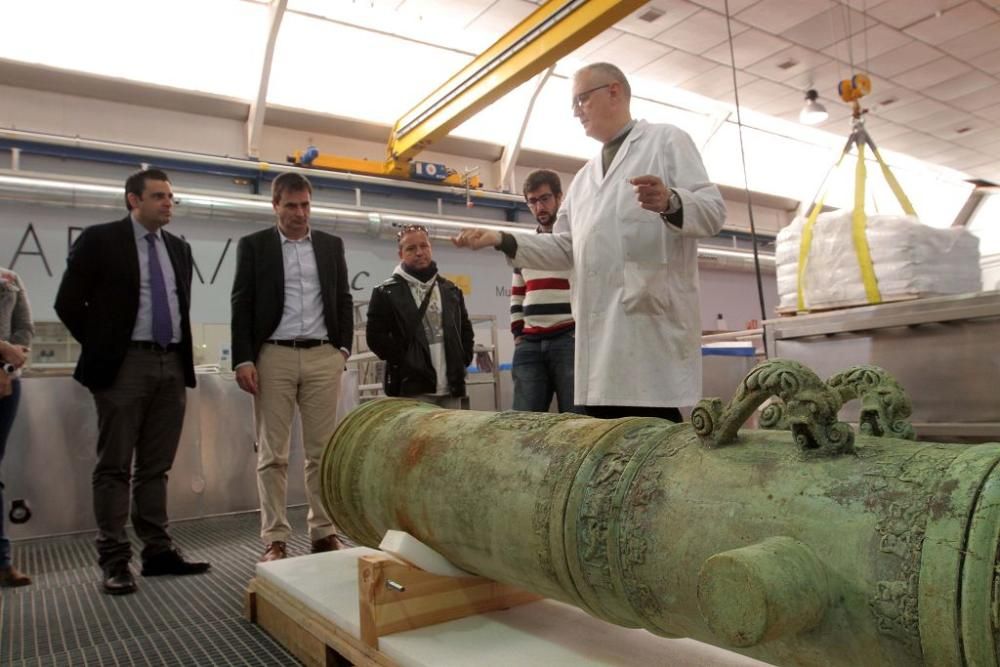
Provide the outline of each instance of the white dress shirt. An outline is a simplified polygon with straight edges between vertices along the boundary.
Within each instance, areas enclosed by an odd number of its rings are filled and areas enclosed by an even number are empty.
[[[148,254],[149,243],[145,238],[150,232],[138,222],[133,214],[131,218],[134,233],[140,273],[139,307],[131,338],[134,341],[152,341],[152,302]],[[166,288],[172,327],[171,343],[181,342],[181,318],[175,273],[160,229],[154,232],[156,239],[156,249]]]
[[[291,240],[284,236],[278,229],[282,247],[284,270],[284,303],[282,316],[278,326],[270,338],[278,340],[307,339],[328,339],[328,333],[325,321],[321,290],[315,254],[311,236],[311,232],[300,240]]]

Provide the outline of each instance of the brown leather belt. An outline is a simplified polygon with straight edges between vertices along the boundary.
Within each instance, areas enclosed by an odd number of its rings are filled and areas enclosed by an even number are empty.
[[[301,339],[281,340],[274,339],[266,341],[267,343],[285,347],[308,349],[327,344],[331,344],[329,340],[321,339]]]

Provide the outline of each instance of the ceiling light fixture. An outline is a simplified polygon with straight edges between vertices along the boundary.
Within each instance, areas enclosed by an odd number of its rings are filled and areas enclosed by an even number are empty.
[[[801,123],[809,125],[815,125],[821,123],[827,119],[829,115],[824,105],[818,102],[818,92],[814,89],[809,89],[806,94],[806,102],[800,113],[799,118]]]

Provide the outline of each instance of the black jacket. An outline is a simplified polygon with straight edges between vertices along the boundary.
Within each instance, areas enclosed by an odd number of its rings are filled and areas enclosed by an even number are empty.
[[[82,231],[70,250],[55,302],[56,313],[82,347],[74,375],[77,380],[92,390],[105,389],[113,384],[128,349],[139,308],[140,274],[137,249],[131,216],[122,220],[91,226]],[[181,322],[181,350],[186,386],[194,387],[196,383],[193,362],[191,330],[189,316],[193,264],[190,246],[186,241],[161,229],[162,234],[175,276]]]
[[[419,306],[415,302],[409,287],[404,279],[395,275],[373,290],[367,313],[366,337],[369,348],[380,358],[387,362],[387,372],[398,372],[401,379],[400,396],[411,396],[436,392],[436,371],[431,365],[429,347],[422,324],[416,327],[416,339],[422,352],[419,369],[412,367],[414,355],[406,355],[407,332],[416,320]],[[462,292],[455,284],[439,275],[437,283],[441,294],[443,331],[447,381],[450,394],[456,397],[465,396],[466,368],[473,359],[474,334],[466,309]]]
[[[276,226],[240,238],[237,248],[235,276],[231,296],[231,334],[233,367],[247,361],[255,362],[264,341],[270,338],[281,322],[284,306],[284,261],[279,232]],[[353,340],[353,304],[348,276],[343,241],[338,237],[312,228],[311,235],[319,279],[328,338],[337,347],[351,351]]]

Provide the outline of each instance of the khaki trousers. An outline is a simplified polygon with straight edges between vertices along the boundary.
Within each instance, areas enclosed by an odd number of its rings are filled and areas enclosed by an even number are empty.
[[[307,518],[310,539],[315,541],[337,532],[322,503],[320,465],[322,455],[335,429],[339,391],[345,360],[341,352],[331,344],[305,349],[286,347],[264,343],[256,364],[258,375],[258,393],[254,400],[258,449],[258,488],[261,506],[261,536],[264,542],[286,541],[292,530],[287,520],[287,481],[291,426],[297,403],[301,417],[305,462],[305,483],[309,510]]]

